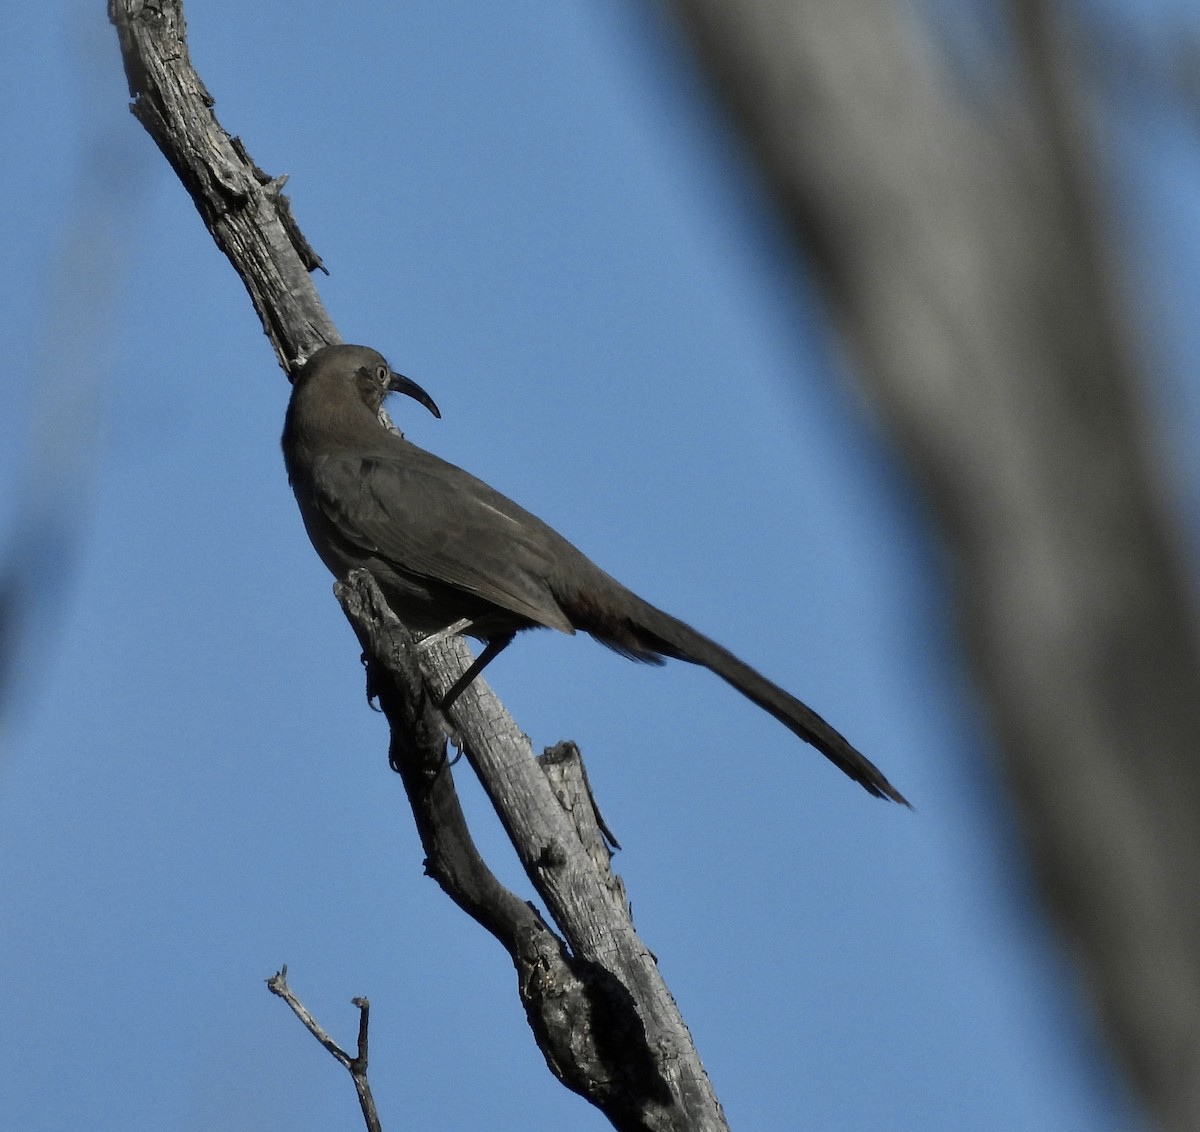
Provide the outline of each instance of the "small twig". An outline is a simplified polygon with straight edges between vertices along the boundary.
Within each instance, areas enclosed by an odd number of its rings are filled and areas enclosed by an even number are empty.
[[[350,1000],[360,1011],[356,1056],[352,1057],[343,1050],[321,1026],[291,990],[286,981],[287,969],[286,964],[267,981],[268,989],[286,1002],[308,1030],[333,1057],[351,1073],[368,1132],[381,1132],[381,1126],[367,1076],[368,1058],[369,1001],[361,996]]]

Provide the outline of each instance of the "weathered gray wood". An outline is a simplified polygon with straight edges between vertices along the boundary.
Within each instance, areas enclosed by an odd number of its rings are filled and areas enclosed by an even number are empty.
[[[281,190],[286,177],[270,177],[253,162],[240,139],[230,136],[221,126],[212,110],[214,102],[190,62],[182,4],[144,0],[109,0],[109,17],[118,32],[134,113],[161,150],[191,196],[204,223],[241,278],[286,372],[322,345],[342,341],[312,282],[310,272],[323,266],[292,218],[289,201]]]
[[[568,952],[531,908],[499,885],[473,847],[459,808],[433,708],[472,659],[461,636],[417,648],[366,572],[356,570],[336,590],[373,666],[372,685],[393,728],[393,764],[403,773],[429,859],[427,868],[457,903],[489,929],[508,949],[517,970],[527,1015],[550,1068],[566,1084],[601,1108],[617,1128],[717,1132],[727,1127],[688,1032],[649,949],[636,935],[622,884],[611,872],[586,791],[584,813],[578,813],[583,772],[578,753],[535,759],[530,742],[484,682],[473,680],[449,711],[450,722],[518,853],[525,871],[564,937]],[[424,736],[423,750],[413,752],[409,736]],[[428,816],[439,808],[440,821]]]

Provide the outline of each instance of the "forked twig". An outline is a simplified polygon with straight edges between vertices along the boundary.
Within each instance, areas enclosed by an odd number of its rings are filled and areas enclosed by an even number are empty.
[[[333,1057],[350,1072],[359,1100],[368,1132],[381,1132],[381,1127],[367,1075],[368,1060],[369,1001],[363,997],[355,997],[351,1001],[359,1010],[360,1014],[356,1056],[351,1057],[326,1032],[292,991],[287,982],[287,964],[267,981],[268,989],[286,1002],[308,1030]]]

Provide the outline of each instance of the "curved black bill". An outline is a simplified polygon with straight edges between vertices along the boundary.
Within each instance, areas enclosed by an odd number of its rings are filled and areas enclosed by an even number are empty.
[[[414,399],[428,409],[435,418],[441,419],[441,414],[436,404],[420,385],[405,376],[392,372],[390,376],[388,387],[389,391],[402,393]]]

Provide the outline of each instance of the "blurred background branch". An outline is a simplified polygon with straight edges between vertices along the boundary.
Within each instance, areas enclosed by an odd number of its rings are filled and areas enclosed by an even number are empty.
[[[43,673],[69,597],[79,544],[85,533],[99,463],[103,454],[107,430],[107,389],[116,350],[120,298],[137,239],[137,217],[150,180],[148,156],[129,134],[120,111],[91,97],[111,67],[111,43],[105,29],[86,24],[71,29],[69,40],[78,80],[73,92],[86,143],[79,148],[70,179],[69,203],[44,266],[23,279],[39,298],[31,368],[9,369],[6,375],[7,448],[0,465],[12,487],[0,517],[6,526],[0,558],[0,755],[22,705]]]
[[[797,241],[809,256],[854,365],[929,496],[947,553],[968,650],[1000,740],[1006,780],[1015,792],[1030,861],[1117,1052],[1163,1128],[1200,1128],[1200,661],[1195,602],[1151,411],[1110,222],[1103,161],[1096,150],[1085,68],[1104,65],[1103,50],[1087,50],[1082,28],[1059,5],[1017,0],[1008,7],[1009,50],[994,44],[996,84],[967,94],[911,9],[881,0],[675,0],[716,86],[735,115]]]

